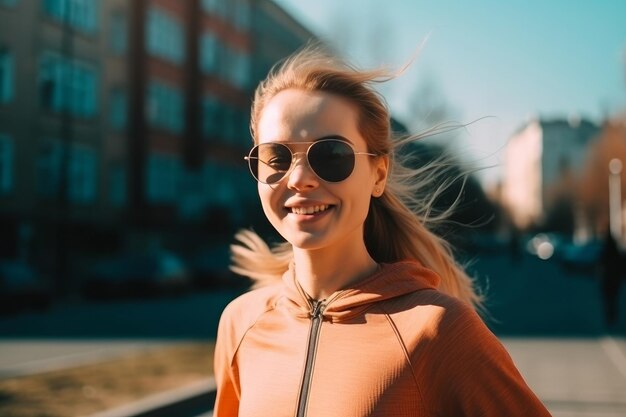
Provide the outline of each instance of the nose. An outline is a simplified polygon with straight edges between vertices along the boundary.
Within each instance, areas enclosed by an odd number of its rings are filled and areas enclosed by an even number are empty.
[[[319,179],[309,166],[306,156],[306,153],[302,152],[298,152],[293,155],[294,160],[293,163],[294,165],[288,175],[288,180],[287,184],[290,189],[299,190],[310,190],[318,187],[319,183]]]

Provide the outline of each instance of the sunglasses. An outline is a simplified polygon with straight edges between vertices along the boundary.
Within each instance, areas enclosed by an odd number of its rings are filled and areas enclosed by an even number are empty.
[[[282,180],[291,170],[295,164],[296,155],[305,154],[309,166],[318,178],[324,181],[332,183],[340,182],[348,178],[354,170],[356,155],[378,156],[374,153],[356,152],[352,145],[343,139],[327,138],[313,142],[289,142],[295,145],[310,144],[305,152],[293,152],[286,142],[276,142],[262,143],[255,146],[245,158],[248,162],[250,171],[254,178],[258,181],[265,184],[274,184]]]

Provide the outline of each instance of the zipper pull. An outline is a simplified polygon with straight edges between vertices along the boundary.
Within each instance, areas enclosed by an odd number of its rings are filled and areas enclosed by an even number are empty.
[[[313,319],[318,318],[322,315],[325,305],[324,307],[323,301],[325,300],[315,300],[314,299],[312,308],[310,314]]]

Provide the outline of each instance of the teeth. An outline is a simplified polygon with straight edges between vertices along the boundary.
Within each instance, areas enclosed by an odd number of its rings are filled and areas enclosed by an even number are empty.
[[[312,214],[323,211],[327,210],[330,206],[328,205],[316,205],[318,206],[304,207],[292,207],[291,209],[292,213],[301,215],[308,214]]]

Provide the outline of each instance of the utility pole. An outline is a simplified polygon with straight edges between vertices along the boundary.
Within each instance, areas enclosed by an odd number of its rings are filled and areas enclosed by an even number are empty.
[[[610,160],[608,167],[609,169],[609,216],[610,230],[611,234],[620,245],[622,244],[622,212],[621,189],[621,174],[623,166],[621,160],[617,158],[614,158]]]

